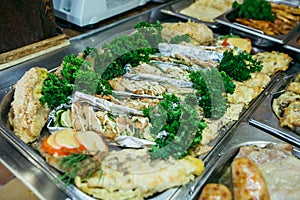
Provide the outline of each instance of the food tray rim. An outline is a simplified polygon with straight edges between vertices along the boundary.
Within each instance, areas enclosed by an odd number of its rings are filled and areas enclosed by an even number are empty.
[[[260,103],[256,105],[252,113],[249,114],[248,120],[249,124],[250,124],[268,132],[273,135],[281,138],[287,141],[300,149],[300,136],[295,132],[291,130],[286,127],[280,127],[278,118],[275,114],[272,108],[272,104],[273,96],[281,92],[282,88],[286,86],[290,82],[292,77],[293,77],[298,73],[297,68],[299,65],[299,63],[293,65],[290,69],[275,81],[274,80],[274,85],[264,97]]]
[[[232,8],[223,14],[215,18],[215,21],[221,24],[237,30],[242,31],[247,34],[249,34],[256,37],[265,39],[272,42],[278,43],[283,45],[287,43],[293,35],[300,27],[300,23],[299,23],[290,31],[287,34],[283,35],[270,35],[264,34],[261,30],[249,27],[240,23],[236,22],[230,21],[227,16],[231,14],[236,11],[236,8]],[[290,2],[286,1],[278,1],[274,0],[269,2],[287,4],[285,5],[289,5]],[[296,5],[292,5],[290,6],[294,6]]]
[[[300,25],[299,28],[298,32],[295,33],[287,42],[283,47],[290,50],[297,52],[295,53],[300,53],[300,44],[297,42],[300,38]]]
[[[291,143],[285,141],[278,137],[274,137],[269,133],[265,130],[260,129],[245,122],[240,124],[231,134],[225,137],[223,142],[221,143],[219,147],[212,152],[215,163],[206,171],[196,189],[191,195],[191,199],[196,199],[200,194],[200,192],[211,176],[218,168],[222,168],[221,164],[225,162],[226,163],[235,155],[238,153],[240,147],[245,146],[253,145],[263,147],[271,143],[275,144],[280,143],[286,143],[290,144]],[[254,131],[251,136],[251,140],[245,140],[243,134],[247,133],[249,130]],[[300,157],[300,148],[291,144],[293,146],[293,152],[297,154],[297,157]],[[239,138],[241,139],[239,142]]]
[[[181,10],[187,7],[191,4],[195,2],[196,1],[192,1],[187,4],[187,5],[180,7],[181,4],[185,3],[185,1],[176,1],[172,3],[165,7],[160,9],[160,11],[161,13],[169,15],[175,17],[185,20],[190,20],[194,22],[201,23],[202,23],[213,29],[217,29],[221,27],[221,24],[218,22],[217,21],[211,22],[204,21],[191,16],[180,13]],[[174,6],[177,5],[181,8],[173,9],[172,5],[173,6]]]

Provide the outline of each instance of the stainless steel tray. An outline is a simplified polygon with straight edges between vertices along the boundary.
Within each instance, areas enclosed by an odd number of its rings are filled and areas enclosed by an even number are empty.
[[[66,193],[70,197],[74,199],[88,199],[93,200],[93,198],[82,192],[73,185],[66,186],[63,182],[58,182],[58,178],[60,174],[56,169],[49,165],[34,146],[28,145],[23,142],[13,133],[10,125],[8,119],[8,115],[10,108],[11,102],[13,101],[14,89],[11,89],[4,97],[1,102],[0,107],[0,130],[3,130],[0,134],[6,138],[21,154],[38,168],[42,170],[46,175],[47,179],[50,179],[53,183],[56,186]],[[170,189],[162,193],[157,195],[150,199],[156,200],[165,199],[172,199],[175,192],[184,193],[192,188],[196,183],[202,179],[200,175],[195,181],[190,183],[189,185]],[[220,130],[218,136],[214,140],[210,142],[210,146],[216,146],[225,135],[229,134],[229,131],[237,125],[240,121],[232,122],[232,123]],[[203,155],[200,156],[203,160],[206,166],[210,164],[210,156]],[[49,132],[45,127],[42,131],[40,139],[49,135]],[[248,111],[246,109],[242,114],[242,115]],[[42,141],[37,141],[38,143]]]
[[[256,145],[262,147],[269,143],[276,143],[285,142],[277,138],[273,137],[269,134],[248,124],[243,123],[229,135],[225,138],[223,140],[213,153],[214,157],[214,165],[203,175],[201,180],[197,188],[190,195],[192,199],[198,199],[204,186],[208,183],[221,183],[226,185],[230,188],[227,184],[230,182],[230,178],[229,173],[225,174],[229,171],[230,164],[233,159],[237,154],[241,146],[252,145]],[[300,151],[296,146],[294,149],[294,154],[298,157],[300,157]]]
[[[47,179],[51,180],[53,184],[58,188],[66,193],[70,198],[75,199],[88,199],[93,200],[94,198],[82,192],[77,188],[73,185],[66,185],[62,182],[57,181],[60,174],[56,169],[49,165],[34,146],[28,145],[21,141],[13,132],[8,120],[8,115],[11,105],[12,100],[13,102],[14,89],[10,87],[5,93],[0,103],[0,135],[6,138],[23,156],[25,158],[35,165],[35,167],[39,169],[45,174]],[[184,186],[170,189],[149,199],[171,199],[174,193],[181,190],[186,191],[190,186]],[[228,132],[235,124],[235,121],[227,126],[220,130],[218,135],[212,142],[211,140],[210,146],[215,146]],[[41,132],[40,138],[43,138],[49,135],[49,131],[45,128]],[[109,37],[99,42],[95,42],[94,45],[98,46],[105,42],[109,41],[113,37]],[[210,159],[206,155],[202,155],[201,157],[207,165]],[[130,28],[129,30],[121,31],[117,34],[125,34],[132,31]],[[201,179],[201,175],[193,184],[194,184]],[[36,142],[40,144],[40,140]]]
[[[161,12],[168,15],[179,18],[180,19],[187,20],[185,21],[189,20],[200,23],[204,23],[205,24],[209,27],[215,29],[215,28],[219,28],[221,24],[220,24],[217,22],[206,22],[190,16],[180,13],[181,10],[187,7],[193,3],[195,1],[193,0],[188,0],[182,1],[182,0],[180,1],[176,1],[168,6],[161,9]]]
[[[284,127],[280,127],[279,120],[273,111],[272,106],[272,102],[275,96],[280,94],[280,93],[287,85],[291,80],[295,74],[299,72],[300,63],[293,63],[289,70],[282,74],[282,76],[277,79],[274,83],[274,87],[264,95],[263,99],[249,116],[249,123],[266,131],[298,147],[300,147],[300,134],[296,128],[296,131],[292,131],[289,129]]]
[[[47,179],[51,180],[53,184],[58,188],[66,193],[70,197],[73,199],[95,199],[82,192],[73,185],[66,186],[64,183],[57,181],[58,177],[60,173],[48,164],[35,148],[24,143],[13,133],[8,121],[8,114],[13,97],[14,91],[11,87],[3,95],[0,106],[0,130],[1,128],[0,136],[2,135],[4,137],[28,160],[33,163],[35,167],[39,169],[45,174]],[[150,199],[174,199],[173,195],[177,194],[176,195],[175,199],[182,199],[183,195],[190,191],[193,191],[196,186],[197,188],[198,182],[202,179],[200,175],[195,181],[185,186],[180,187],[176,188],[170,189]],[[230,130],[237,126],[241,119],[239,121],[231,123],[220,131],[217,137],[212,142],[211,140],[210,146],[215,146],[219,144],[222,138],[229,134]],[[211,161],[210,162],[211,156],[205,155],[201,156],[207,168],[210,165]],[[44,129],[41,134],[41,139],[49,134],[48,129]],[[107,38],[95,43],[99,46],[99,43],[107,41],[108,36]],[[246,110],[240,115],[245,115],[250,111]],[[255,104],[256,100],[253,100],[249,106]],[[120,31],[120,33],[126,33],[127,29],[126,31]]]
[[[45,178],[49,179],[55,186],[66,193],[70,198],[75,199],[86,199],[95,200],[92,197],[84,193],[77,188],[73,185],[66,185],[62,182],[57,181],[60,174],[56,169],[49,165],[34,146],[28,145],[19,139],[13,132],[8,120],[8,114],[13,100],[14,90],[10,88],[6,93],[2,99],[0,103],[0,136],[2,136],[14,146],[22,156],[34,164],[34,166],[42,171],[46,176]],[[185,186],[170,189],[149,199],[157,200],[164,199],[174,199],[173,197],[175,193],[184,194],[188,191],[192,189],[201,179],[200,175],[196,180]],[[230,130],[237,126],[237,125],[241,119],[231,123],[224,127],[219,131],[218,135],[215,139],[211,141],[209,145],[213,147],[216,146],[225,135],[229,134]],[[204,154],[199,157],[203,160],[207,167],[210,163],[210,156]],[[42,130],[40,138],[44,138],[50,134],[46,127]],[[246,114],[249,110],[246,110],[241,113],[242,116]],[[253,100],[250,105],[254,104],[256,100]],[[40,139],[37,143],[41,143]],[[181,196],[177,198],[182,199]]]
[[[234,33],[241,34],[240,32],[239,31],[243,32],[242,35],[249,37],[254,40],[257,45],[264,46],[270,46],[275,44],[273,43],[285,44],[293,35],[298,29],[300,26],[300,24],[299,24],[291,30],[288,34],[282,35],[275,35],[273,36],[265,34],[260,30],[246,26],[233,20],[235,15],[236,9],[232,9],[221,15],[215,19],[215,21],[226,26],[231,27],[234,31],[235,29]],[[286,4],[286,5],[295,6],[295,7],[299,6],[299,2],[295,1],[275,1],[277,0],[271,2]],[[261,39],[267,40],[265,41],[261,41]]]
[[[293,36],[283,47],[292,51],[296,53],[296,57],[299,61],[300,59],[300,26],[299,29]],[[299,44],[298,42],[299,40]]]
[[[167,3],[149,10],[94,30],[70,39],[70,45],[53,52],[46,54],[16,65],[4,70],[0,71],[0,99],[1,103],[0,110],[1,115],[0,126],[0,162],[4,164],[9,170],[33,192],[34,192],[39,199],[92,199],[80,191],[72,185],[67,187],[55,180],[59,173],[47,164],[36,150],[26,145],[12,133],[7,123],[7,114],[12,96],[12,91],[14,83],[19,80],[26,71],[35,66],[43,67],[49,70],[53,70],[61,64],[64,56],[74,53],[78,53],[88,46],[93,47],[115,34],[128,30],[128,27],[132,27],[136,24],[142,21],[156,22],[158,19],[162,22],[173,22],[179,20],[165,15],[161,14],[160,9],[169,4]],[[158,196],[162,199],[171,199],[173,193],[179,188],[177,188],[166,191]]]
[[[3,132],[2,136],[4,136],[21,154],[38,168],[45,173],[48,179],[52,181],[55,185],[63,191],[70,197],[74,199],[81,199],[89,197],[77,189],[74,189],[74,185],[67,186],[63,183],[58,181],[59,172],[49,165],[34,147],[26,144],[17,137],[11,130],[8,120],[8,113],[10,108],[10,104],[13,99],[14,90],[11,90],[3,99],[0,105],[0,127]],[[41,134],[41,138],[42,137],[49,133],[44,129]]]

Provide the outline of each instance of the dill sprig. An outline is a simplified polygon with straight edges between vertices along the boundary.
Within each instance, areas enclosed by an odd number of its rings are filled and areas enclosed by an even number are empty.
[[[83,178],[87,178],[91,176],[94,172],[100,169],[101,169],[101,165],[100,161],[93,157],[86,154],[70,154],[69,156],[63,157],[59,163],[59,167],[64,173],[58,177],[58,180],[63,182],[67,185],[71,184],[74,180],[76,176],[79,176]]]

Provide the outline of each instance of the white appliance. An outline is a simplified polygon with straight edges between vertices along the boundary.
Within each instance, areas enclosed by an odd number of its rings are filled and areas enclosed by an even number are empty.
[[[53,3],[55,14],[58,18],[60,18],[77,25],[81,27],[88,25],[94,24],[100,21],[105,19],[116,15],[142,5],[146,4],[149,0],[53,0]]]

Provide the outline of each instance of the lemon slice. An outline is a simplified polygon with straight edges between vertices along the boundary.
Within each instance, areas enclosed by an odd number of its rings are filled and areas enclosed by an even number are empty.
[[[249,53],[251,52],[252,48],[251,40],[246,38],[228,38],[224,40],[225,42],[226,43],[239,48]]]
[[[55,138],[55,134],[51,134],[53,135],[50,135],[47,141],[48,144],[52,147],[56,149],[60,149],[62,147],[56,143]]]
[[[70,110],[69,109],[67,110],[63,112],[62,112],[60,120],[61,125],[64,127],[71,128],[72,126],[70,114]]]
[[[76,131],[70,128],[65,129],[61,130],[60,130],[54,133],[55,135],[55,140],[56,144],[62,147],[71,148],[69,149],[75,148],[79,148],[80,144],[75,136],[76,132]]]
[[[76,133],[76,136],[79,142],[92,154],[99,152],[104,152],[108,151],[108,149],[107,145],[100,135],[93,131],[89,131],[83,132],[80,131]]]

